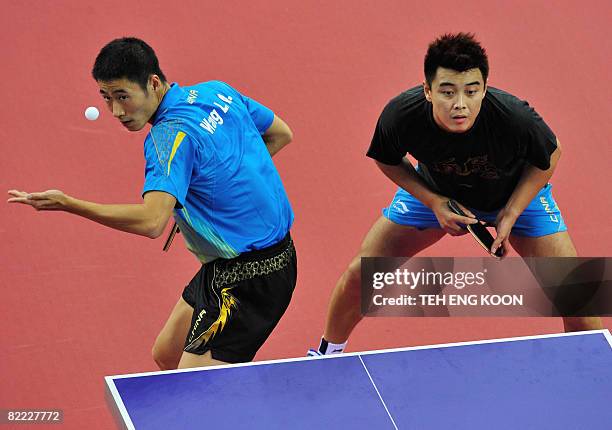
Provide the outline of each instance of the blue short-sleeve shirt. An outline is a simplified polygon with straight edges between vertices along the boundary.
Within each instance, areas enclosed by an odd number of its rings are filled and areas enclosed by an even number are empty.
[[[146,162],[143,195],[150,191],[164,191],[177,198],[174,217],[184,236],[188,248],[204,263],[217,258],[233,258],[244,252],[265,248],[283,239],[291,227],[294,217],[290,204],[279,175],[261,136],[272,124],[274,113],[260,103],[241,94],[224,82],[212,81],[182,88],[174,82],[164,97],[153,119],[153,125],[145,140],[144,151]]]

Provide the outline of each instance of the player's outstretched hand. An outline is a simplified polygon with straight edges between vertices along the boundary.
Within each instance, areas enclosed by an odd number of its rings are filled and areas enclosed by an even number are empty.
[[[31,206],[37,210],[61,210],[65,209],[67,200],[68,197],[61,191],[57,190],[50,190],[42,192],[31,193],[15,190],[9,190],[8,193],[11,197],[6,201],[9,203],[19,203]]]
[[[449,198],[441,198],[436,201],[431,208],[435,215],[442,229],[449,234],[453,236],[459,236],[467,233],[468,231],[461,225],[473,224],[478,222],[474,214],[465,207],[461,205],[459,205],[467,217],[456,214],[449,208],[448,204]]]
[[[503,255],[505,256],[510,248],[509,239],[512,228],[516,221],[517,217],[509,212],[505,207],[497,214],[496,225],[497,236],[495,239],[491,248],[491,252],[494,253],[500,246],[503,247]]]

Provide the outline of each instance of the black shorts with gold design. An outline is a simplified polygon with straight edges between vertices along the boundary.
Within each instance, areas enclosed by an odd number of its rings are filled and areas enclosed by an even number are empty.
[[[258,350],[269,336],[288,307],[297,280],[297,257],[293,242],[289,234],[282,241],[265,249],[244,253],[233,259],[220,259],[204,264],[183,292],[182,297],[194,310],[191,326],[185,344],[184,351],[201,355],[210,350],[214,359],[230,363],[251,361]]]

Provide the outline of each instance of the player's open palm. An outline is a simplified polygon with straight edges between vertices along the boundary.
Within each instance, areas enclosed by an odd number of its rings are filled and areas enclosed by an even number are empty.
[[[61,190],[49,190],[42,192],[31,193],[15,190],[9,190],[8,193],[11,197],[6,201],[10,203],[19,203],[31,206],[37,210],[60,210],[64,209],[67,197]]]

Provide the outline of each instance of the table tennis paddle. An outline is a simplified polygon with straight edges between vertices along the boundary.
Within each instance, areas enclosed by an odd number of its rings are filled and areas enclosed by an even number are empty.
[[[500,258],[503,256],[503,246],[501,246],[492,254],[490,250],[494,241],[493,237],[487,229],[486,224],[478,220],[478,222],[473,224],[466,224],[467,229],[480,245],[491,255]],[[451,211],[458,215],[468,217],[454,200],[449,200],[448,205]]]
[[[180,232],[179,228],[176,222],[175,222],[166,240],[164,247],[163,246],[163,251],[167,252],[169,249],[176,234]]]

